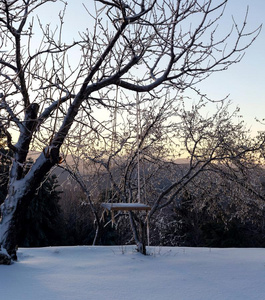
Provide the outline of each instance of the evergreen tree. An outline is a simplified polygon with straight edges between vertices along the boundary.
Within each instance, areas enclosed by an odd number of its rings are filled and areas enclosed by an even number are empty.
[[[22,217],[24,220],[23,225],[21,229],[20,235],[19,246],[28,247],[37,246],[59,245],[63,243],[64,239],[64,227],[63,220],[59,203],[60,197],[60,192],[57,190],[58,184],[57,178],[54,174],[53,176],[47,177],[35,196],[29,208]]]
[[[9,157],[9,152],[6,148],[6,141],[2,132],[0,128],[0,202],[1,204],[4,200],[7,193],[7,184],[9,167],[11,163],[11,161]],[[1,214],[1,210],[0,212]]]

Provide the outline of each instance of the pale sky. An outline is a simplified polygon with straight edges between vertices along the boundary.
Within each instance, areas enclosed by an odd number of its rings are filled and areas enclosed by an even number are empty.
[[[211,98],[218,99],[223,98],[229,94],[229,99],[233,102],[234,106],[238,105],[241,109],[241,113],[249,126],[256,130],[265,130],[265,126],[258,125],[255,121],[255,117],[261,119],[265,118],[265,86],[264,82],[265,76],[265,24],[259,36],[250,48],[246,50],[246,54],[241,62],[232,66],[226,71],[214,74],[200,85],[201,92],[208,94]],[[265,0],[229,0],[225,15],[222,21],[221,25],[226,33],[232,23],[232,14],[238,23],[244,20],[247,6],[249,6],[247,29],[252,31],[265,21]],[[80,31],[94,25],[88,23],[88,15],[81,3],[85,3],[88,8],[92,11],[94,6],[94,1],[90,0],[73,0],[68,2],[68,6],[65,21],[66,25],[69,21],[70,26],[66,28],[70,36],[75,36],[80,29]],[[52,20],[57,10],[52,8],[59,4],[51,3],[47,8],[47,18]]]
[[[255,117],[261,119],[265,118],[265,24],[263,24],[263,28],[259,36],[249,49],[246,50],[246,54],[241,62],[230,67],[227,71],[213,75],[202,84],[202,90],[209,93],[212,97],[222,97],[229,94],[229,99],[231,99],[233,103],[241,108],[241,113],[248,124],[254,129],[258,129],[265,130],[265,126],[258,125],[255,121]],[[231,15],[233,14],[236,20],[242,20],[245,14],[246,8],[249,5],[249,11],[248,15],[247,28],[251,31],[257,27],[265,21],[265,0],[230,0],[228,6],[227,5],[226,17],[227,22],[231,23]]]

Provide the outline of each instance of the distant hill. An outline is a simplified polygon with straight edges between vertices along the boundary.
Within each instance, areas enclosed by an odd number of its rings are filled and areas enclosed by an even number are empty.
[[[56,175],[58,177],[58,181],[60,185],[69,184],[75,184],[75,180],[71,178],[71,176],[68,171],[64,169],[59,167],[54,167],[56,168],[53,168],[51,173]],[[71,155],[68,155],[66,159],[68,165],[70,166],[74,166],[76,161],[78,161],[79,165],[79,171],[81,175],[86,176],[88,181],[91,181],[90,174],[94,173],[93,172],[92,170],[88,171],[84,166],[85,164],[80,158],[76,158]],[[189,163],[189,159],[185,158],[180,158],[175,161],[179,164],[179,165],[183,167]],[[34,159],[32,160],[36,160],[41,153],[42,152],[35,151],[31,151],[28,156],[28,157]],[[105,188],[108,184],[108,175],[106,174],[107,175],[102,177],[102,181],[98,185]],[[66,164],[62,163],[61,166],[66,166]],[[162,184],[163,185],[166,183]]]

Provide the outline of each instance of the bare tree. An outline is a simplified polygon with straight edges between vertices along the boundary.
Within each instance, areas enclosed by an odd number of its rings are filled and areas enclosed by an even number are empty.
[[[197,190],[203,192],[210,180],[206,178],[213,176],[220,179],[224,176],[231,185],[238,181],[246,187],[245,178],[239,175],[243,172],[248,173],[249,168],[258,168],[257,159],[264,147],[264,134],[259,135],[255,138],[251,136],[249,131],[240,117],[238,108],[231,112],[230,104],[225,101],[219,101],[214,114],[207,113],[207,103],[204,99],[193,105],[190,109],[186,108],[184,99],[178,98],[168,99],[155,104],[155,97],[152,97],[152,102],[146,103],[142,110],[138,129],[136,129],[136,118],[132,106],[126,120],[126,126],[121,122],[115,125],[119,127],[115,137],[101,138],[101,147],[84,147],[79,156],[86,160],[90,161],[90,172],[93,173],[93,169],[103,169],[98,175],[100,179],[96,190],[111,189],[105,200],[111,203],[118,201],[125,202],[142,202],[152,207],[147,219],[145,214],[137,214],[130,212],[127,217],[132,229],[133,235],[139,249],[145,252],[146,236],[140,233],[146,232],[148,222],[152,224],[161,219],[164,214],[162,210],[175,205],[178,200],[187,189],[194,192],[195,188],[190,188],[197,184]],[[108,142],[114,139],[116,148],[104,145],[104,139]],[[118,213],[114,218],[124,217],[124,214]],[[142,103],[149,98],[143,94]],[[248,190],[253,193],[254,189],[249,186]],[[187,156],[186,160],[178,159]],[[238,195],[238,199],[244,199]],[[123,111],[122,116],[127,114]]]
[[[19,217],[27,208],[35,191],[41,184],[46,173],[61,161],[60,150],[67,137],[73,141],[75,137],[74,128],[80,124],[86,124],[94,132],[95,125],[104,122],[96,113],[101,108],[107,110],[115,105],[119,108],[130,104],[129,96],[133,92],[147,92],[162,96],[168,87],[180,91],[190,88],[196,91],[196,84],[214,72],[224,70],[233,63],[239,62],[245,49],[250,45],[259,33],[260,28],[252,32],[246,32],[246,19],[241,26],[232,22],[231,31],[223,36],[218,31],[217,25],[221,18],[228,0],[215,1],[211,0],[204,1],[196,0],[163,1],[155,0],[141,1],[99,0],[93,1],[95,9],[87,9],[89,26],[94,21],[93,30],[80,33],[79,39],[70,44],[64,43],[62,33],[66,10],[64,6],[58,17],[58,26],[54,28],[50,25],[42,24],[36,15],[41,7],[45,5],[52,7],[55,1],[43,0],[10,1],[2,0],[0,4],[0,35],[1,39],[0,72],[1,79],[0,104],[1,111],[0,124],[7,137],[8,145],[14,152],[13,164],[10,171],[8,196],[1,208],[0,239],[1,246],[15,259],[16,255],[17,235],[19,224]],[[24,178],[22,172],[29,152],[32,148],[44,149]],[[115,104],[112,90],[116,85],[125,95]],[[18,132],[18,141],[14,145],[11,128]],[[72,59],[79,55],[78,64]],[[155,207],[161,204],[159,200]]]

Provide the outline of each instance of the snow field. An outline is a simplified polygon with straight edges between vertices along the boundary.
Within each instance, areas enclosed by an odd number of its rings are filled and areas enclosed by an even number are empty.
[[[98,247],[80,246],[70,247],[22,248],[18,250],[18,261],[10,266],[0,266],[0,299],[7,300],[83,300],[87,299],[106,300],[136,300],[140,299],[151,300],[238,300],[246,299],[251,300],[265,300],[265,249],[225,249],[162,247],[149,247],[148,251],[150,255],[144,256],[136,252],[133,246]]]

